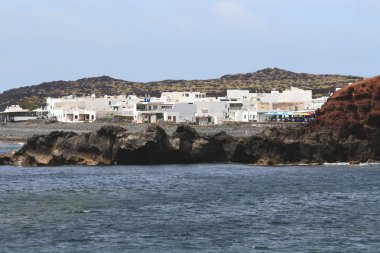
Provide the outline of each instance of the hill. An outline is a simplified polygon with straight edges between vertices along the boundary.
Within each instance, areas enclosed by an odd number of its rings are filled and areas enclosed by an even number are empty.
[[[332,75],[320,75],[301,73],[297,73],[276,68],[268,68],[251,73],[230,75],[225,75],[218,79],[200,80],[168,80],[149,82],[145,83],[139,82],[132,82],[113,78],[105,76],[79,79],[75,81],[59,81],[47,82],[37,85],[29,86],[7,90],[0,95],[0,111],[4,110],[7,105],[18,104],[25,108],[32,109],[44,105],[46,97],[59,97],[69,95],[82,95],[95,94],[98,96],[107,94],[108,95],[131,94],[142,95],[149,94],[153,96],[157,96],[163,91],[191,91],[189,90],[204,92],[211,96],[220,96],[225,95],[227,89],[247,89],[253,91],[268,92],[272,90],[283,90],[291,86],[313,90],[313,94],[316,96],[327,94],[332,91],[337,87],[343,87],[349,83],[364,79],[362,77],[354,76]]]

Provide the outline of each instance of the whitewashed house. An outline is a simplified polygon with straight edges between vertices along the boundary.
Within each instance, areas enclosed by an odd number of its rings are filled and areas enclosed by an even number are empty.
[[[148,101],[150,100],[146,100],[146,102],[140,102],[135,104],[134,106],[134,110],[133,114],[134,118],[134,122],[139,123],[155,123],[160,121],[164,121],[164,112],[171,110],[173,108],[173,104],[172,103],[152,102]]]
[[[229,89],[227,91],[227,99],[233,99],[241,101],[246,101],[250,99],[250,94],[253,94],[249,92],[249,90],[230,89]]]
[[[14,122],[32,120],[37,119],[37,116],[35,112],[30,112],[30,110],[21,108],[19,105],[13,105],[6,107],[6,108],[3,113],[2,111],[0,114],[0,120],[6,122]]]
[[[193,103],[174,103],[172,109],[168,109],[168,110],[164,112],[164,121],[172,122],[177,123],[184,123],[193,122],[194,117],[197,111],[197,105]]]
[[[211,101],[207,102],[196,102],[197,110],[194,116],[193,122],[194,122],[201,125],[212,124],[220,124],[228,118],[228,106],[226,101]]]
[[[56,117],[58,121],[65,122],[81,123],[82,122],[91,122],[96,121],[97,117],[105,115],[111,113],[116,110],[118,110],[118,105],[126,103],[126,97],[122,95],[120,96],[107,96],[97,97],[94,95],[82,97],[79,97],[72,95],[60,98],[47,98],[46,103],[49,117]]]
[[[179,103],[194,102],[209,101],[213,101],[217,99],[209,97],[208,96],[207,98],[206,93],[196,92],[162,92],[160,99],[162,102],[173,103]]]

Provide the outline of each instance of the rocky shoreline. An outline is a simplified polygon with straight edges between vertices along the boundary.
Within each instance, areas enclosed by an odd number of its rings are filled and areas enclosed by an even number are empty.
[[[305,125],[296,125],[289,127],[274,126],[270,127],[266,126],[256,127],[249,125],[236,126],[232,125],[201,127],[194,128],[188,125],[139,125],[133,124],[125,125],[104,123],[98,130],[80,129],[73,131],[47,125],[36,128],[39,132],[47,129],[56,129],[46,134],[38,135],[28,138],[22,149],[10,155],[0,156],[0,164],[23,166],[95,165],[165,164],[194,163],[237,163],[267,165],[290,164],[316,164],[340,162],[360,163],[380,160],[380,75],[348,86],[335,93],[317,113],[316,121]],[[16,131],[14,126],[12,130],[6,130],[1,132]],[[85,124],[80,127],[87,127],[91,125]],[[91,124],[92,127],[100,126]]]
[[[67,131],[74,132],[78,134],[95,131],[104,126],[116,126],[125,128],[128,132],[133,133],[144,132],[149,126],[149,124],[143,124],[119,122],[98,122],[78,124],[76,123],[47,122],[42,120],[35,120],[37,121],[12,123],[0,123],[0,142],[8,143],[21,142],[25,143],[27,139],[35,135],[47,135],[54,131]],[[232,124],[199,126],[200,125],[191,125],[196,131],[202,134],[215,134],[223,131],[235,137],[246,137],[258,134],[264,129],[275,126],[277,127],[284,128],[289,127],[289,124],[276,124],[272,123],[264,124],[241,123],[241,124],[234,123]],[[178,126],[177,124],[164,123],[159,125],[169,134],[173,134]]]
[[[21,166],[49,166],[72,165],[129,165],[205,163],[239,163],[265,165],[294,164],[317,164],[339,162],[348,162],[355,163],[379,160],[378,154],[372,153],[369,143],[352,137],[343,138],[332,131],[309,131],[309,126],[301,126],[290,129],[284,129],[274,128],[265,130],[260,134],[247,137],[233,137],[224,132],[213,134],[200,134],[188,125],[179,125],[172,135],[168,135],[163,128],[157,125],[150,125],[145,131],[134,133],[128,132],[125,128],[114,126],[105,126],[94,132],[77,134],[73,132],[55,131],[47,135],[40,135],[29,138],[26,144],[18,151],[11,155],[0,157],[0,163]]]

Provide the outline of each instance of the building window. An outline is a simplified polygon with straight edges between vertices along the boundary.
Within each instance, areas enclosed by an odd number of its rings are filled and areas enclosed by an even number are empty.
[[[168,120],[171,120],[171,116],[168,116]]]

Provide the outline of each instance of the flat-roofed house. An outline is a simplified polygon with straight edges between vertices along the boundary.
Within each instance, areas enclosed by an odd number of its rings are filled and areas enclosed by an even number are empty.
[[[37,116],[35,112],[31,112],[30,110],[21,108],[19,105],[13,105],[6,107],[6,108],[3,113],[2,111],[0,114],[0,120],[4,122],[14,122],[32,120],[37,119]]]

